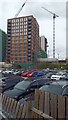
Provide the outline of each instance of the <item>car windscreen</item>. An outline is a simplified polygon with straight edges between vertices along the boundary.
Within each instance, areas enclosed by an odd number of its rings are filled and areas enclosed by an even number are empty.
[[[22,90],[28,89],[26,88],[30,85],[30,81],[21,81],[23,82],[18,82],[20,83],[16,84],[14,88]]]

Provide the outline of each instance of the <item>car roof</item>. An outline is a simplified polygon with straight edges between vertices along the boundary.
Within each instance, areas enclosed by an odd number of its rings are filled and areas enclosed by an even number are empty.
[[[63,91],[62,95],[67,95],[68,97],[68,85]]]
[[[43,91],[52,93],[57,95],[61,95],[62,91],[62,87],[57,85],[50,84],[49,86],[48,84],[43,86],[39,89]]]
[[[52,81],[52,84],[62,86],[60,87],[67,86],[68,85],[68,81],[64,80],[60,80],[56,81],[56,79],[53,83]]]
[[[57,95],[61,95],[63,90],[66,89],[64,88],[68,86],[68,81],[62,81],[64,80],[60,81],[61,80],[57,81],[53,81],[46,83],[45,82],[45,86],[44,84],[40,89],[40,90],[52,93]]]

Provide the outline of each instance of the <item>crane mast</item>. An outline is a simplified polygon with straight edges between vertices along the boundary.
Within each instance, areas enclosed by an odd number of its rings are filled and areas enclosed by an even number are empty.
[[[60,17],[54,13],[43,7],[42,8],[53,15],[53,58],[55,58],[55,18],[58,17]]]
[[[25,5],[27,1],[27,0],[23,3],[23,4],[19,10],[15,15],[15,17],[17,17],[21,11],[22,9]]]

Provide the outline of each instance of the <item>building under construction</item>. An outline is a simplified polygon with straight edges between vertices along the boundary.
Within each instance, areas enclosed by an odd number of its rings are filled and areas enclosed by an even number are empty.
[[[22,63],[20,64],[25,63],[23,64],[27,63],[31,63],[36,62],[37,56],[39,52],[39,26],[37,21],[36,18],[35,18],[31,15],[32,16],[27,16],[15,18],[9,19],[7,21],[7,35],[6,50],[6,59],[7,63],[15,63],[17,64]]]

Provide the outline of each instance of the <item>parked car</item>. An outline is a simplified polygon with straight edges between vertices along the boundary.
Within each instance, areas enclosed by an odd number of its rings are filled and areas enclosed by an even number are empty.
[[[61,72],[61,71],[51,76],[51,79],[60,80],[58,79],[63,78],[68,74],[65,72]]]
[[[23,78],[16,76],[12,76],[12,75],[8,77],[5,77],[1,78],[2,83],[0,87],[2,93],[7,90],[10,89],[11,89],[19,82],[25,80]]]
[[[12,72],[12,70],[5,70],[2,72],[3,74],[6,73],[7,74],[11,74]]]
[[[15,70],[13,73],[14,75],[18,75],[16,74],[19,73],[19,70]]]
[[[27,77],[27,74],[30,72],[28,71],[24,71],[21,75],[21,77]]]
[[[19,71],[16,75],[22,76],[20,75],[25,71],[23,70],[19,70]]]
[[[67,95],[68,97],[68,81],[60,80],[58,81],[53,81],[49,83],[47,83],[40,88],[41,91],[49,92],[57,95]],[[67,92],[66,90],[67,88]]]
[[[48,79],[44,79],[46,80],[42,79],[41,80],[39,79],[35,80],[25,80],[21,82],[20,82],[14,86],[15,87],[11,90],[5,91],[4,94],[5,95],[7,96],[15,99],[18,100],[33,92],[34,92],[35,89],[40,87],[46,83],[47,81],[48,83]],[[50,81],[50,80],[49,79],[49,81]]]
[[[29,94],[20,99],[19,102],[20,103],[24,104],[28,101],[32,101],[34,104],[34,92],[33,92]]]

